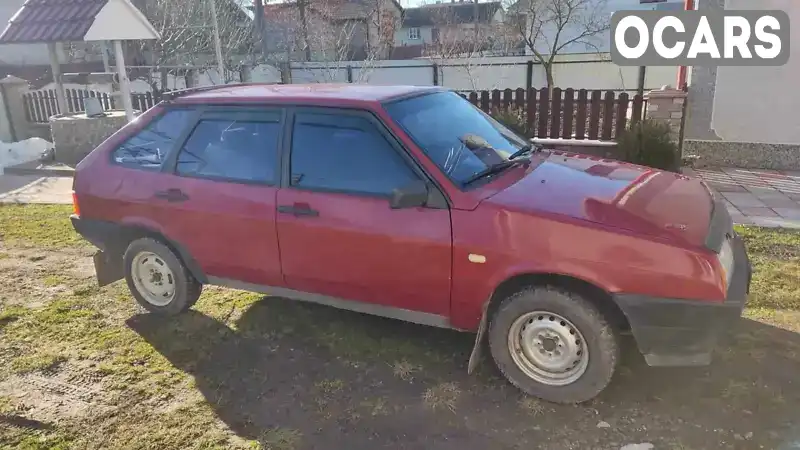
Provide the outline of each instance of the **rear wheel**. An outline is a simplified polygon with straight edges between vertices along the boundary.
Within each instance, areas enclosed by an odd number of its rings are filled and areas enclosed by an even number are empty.
[[[124,255],[125,278],[131,292],[139,304],[151,312],[164,315],[174,315],[185,311],[192,307],[199,297],[203,287],[192,275],[179,258],[171,249],[162,243],[152,238],[142,238],[131,242]]]
[[[608,385],[616,368],[619,351],[615,333],[603,316],[592,304],[576,294],[549,287],[531,287],[514,294],[503,301],[492,318],[489,331],[489,342],[492,355],[498,367],[510,382],[528,394],[556,403],[577,403],[589,400],[597,395]]]

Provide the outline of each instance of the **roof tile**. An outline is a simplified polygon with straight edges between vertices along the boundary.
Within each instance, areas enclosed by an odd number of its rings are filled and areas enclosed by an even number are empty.
[[[476,3],[460,0],[453,3],[453,1],[428,5],[414,8],[406,8],[403,23],[403,27],[413,27],[450,25],[474,22],[476,9],[478,14],[478,21],[484,23],[491,22],[493,16],[502,5],[499,1]]]
[[[108,0],[27,0],[20,10],[13,16],[0,36],[0,44],[7,43],[20,43],[82,41],[84,37],[92,25],[96,16]]]

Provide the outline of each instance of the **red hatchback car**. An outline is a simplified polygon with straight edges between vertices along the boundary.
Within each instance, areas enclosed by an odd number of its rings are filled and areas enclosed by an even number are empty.
[[[631,332],[648,364],[655,366],[708,364],[719,334],[741,316],[750,283],[750,262],[723,203],[699,180],[606,159],[541,151],[453,92],[433,87],[339,85],[235,85],[183,91],[162,102],[113,135],[78,165],[74,183],[74,228],[102,251],[94,255],[98,281],[102,286],[124,277],[135,299],[151,312],[172,316],[195,304],[205,283],[285,296],[428,325],[478,333],[469,366],[472,371],[486,340],[494,360],[508,380],[525,392],[555,402],[580,402],[593,398],[608,385],[617,366],[619,334]]]

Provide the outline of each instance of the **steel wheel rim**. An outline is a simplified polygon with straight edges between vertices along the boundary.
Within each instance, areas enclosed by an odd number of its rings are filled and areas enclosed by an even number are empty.
[[[166,306],[174,299],[175,293],[175,279],[171,270],[164,260],[156,254],[151,252],[140,252],[133,259],[131,265],[131,273],[134,285],[141,296],[149,303],[156,306]]]
[[[544,311],[536,311],[524,314],[515,320],[508,333],[508,346],[513,361],[527,376],[540,383],[551,386],[564,386],[575,382],[584,374],[588,366],[589,354],[586,342],[580,331],[568,320],[561,315]]]

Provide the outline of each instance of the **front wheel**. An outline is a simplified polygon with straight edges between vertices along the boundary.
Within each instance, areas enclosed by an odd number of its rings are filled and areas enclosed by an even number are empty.
[[[147,238],[141,238],[130,243],[123,257],[126,281],[131,292],[139,304],[151,312],[163,315],[174,315],[185,311],[192,307],[201,294],[202,286],[192,275],[177,255],[168,247],[155,239]]]
[[[510,382],[526,393],[555,403],[577,403],[589,400],[599,394],[609,383],[616,368],[619,352],[616,334],[602,315],[592,304],[576,294],[551,287],[530,287],[504,299],[492,318],[489,331],[489,342],[492,355],[499,369]]]

